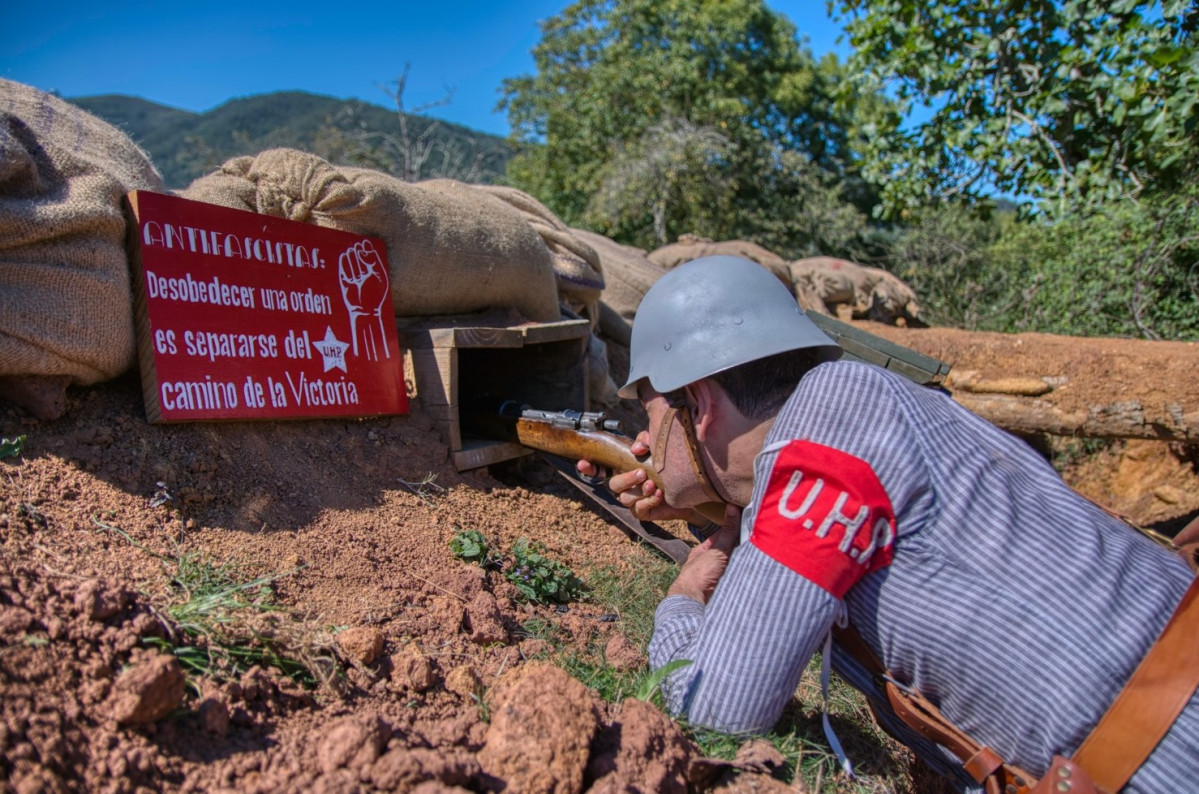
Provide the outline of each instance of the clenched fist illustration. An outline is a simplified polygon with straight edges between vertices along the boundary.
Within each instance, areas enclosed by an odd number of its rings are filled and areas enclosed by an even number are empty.
[[[383,320],[383,308],[390,296],[388,276],[381,258],[370,240],[364,240],[353,245],[339,256],[339,277],[343,298],[349,311],[354,355],[374,361],[390,356]]]

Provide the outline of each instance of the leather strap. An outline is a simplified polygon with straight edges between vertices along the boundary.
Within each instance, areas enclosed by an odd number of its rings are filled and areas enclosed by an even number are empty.
[[[852,626],[834,629],[837,644],[854,658],[882,684],[892,709],[903,723],[923,737],[950,750],[963,764],[968,773],[991,794],[1025,794],[1036,778],[1016,766],[1004,763],[1001,757],[991,748],[981,745],[946,719],[934,704],[915,690],[900,685],[892,678],[878,658]]]
[[[716,492],[703,466],[693,420],[689,409],[683,399],[677,398],[673,400],[668,395],[669,407],[664,415],[651,454],[656,468],[660,474],[666,465],[666,447],[675,419],[681,426],[691,466],[695,476],[709,502],[723,503],[724,501]]]
[[[1192,583],[1162,633],[1138,666],[1115,700],[1073,756],[1073,761],[1086,770],[1101,789],[1114,793],[1122,788],[1162,739],[1199,686],[1199,578]]]
[[[894,681],[873,652],[852,626],[834,629],[838,645],[885,685],[886,694],[894,712],[910,729],[956,754],[973,778],[991,792],[1010,794],[1039,794],[1052,791],[1101,792],[1113,794],[1122,788],[1159,743],[1199,686],[1199,577],[1193,581],[1167,625],[1107,711],[1070,760],[1057,755],[1049,772],[1032,788],[1035,778],[1020,768],[1004,762],[992,749],[981,745],[944,718],[937,707],[917,692]]]

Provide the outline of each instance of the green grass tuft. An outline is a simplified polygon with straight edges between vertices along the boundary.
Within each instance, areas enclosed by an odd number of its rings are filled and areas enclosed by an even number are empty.
[[[125,531],[92,518],[96,525],[123,538],[127,542],[162,563],[171,589],[166,603],[153,607],[166,631],[166,637],[148,637],[145,644],[175,655],[189,673],[220,679],[233,679],[255,666],[273,667],[309,689],[318,685],[334,687],[341,670],[333,651],[333,639],[315,627],[293,621],[288,611],[274,602],[273,582],[296,572],[293,570],[247,580],[239,565],[231,561],[216,564],[202,552],[183,549],[176,541],[174,554],[159,554],[133,540]]]

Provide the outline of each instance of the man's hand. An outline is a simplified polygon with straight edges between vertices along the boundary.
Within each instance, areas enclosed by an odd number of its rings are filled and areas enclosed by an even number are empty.
[[[732,549],[738,544],[740,536],[740,523],[742,508],[730,504],[726,506],[723,527],[705,541],[692,549],[677,578],[668,590],[667,595],[683,595],[693,598],[703,604],[707,603],[726,568]]]
[[[609,481],[608,486],[617,496],[622,505],[631,510],[638,519],[650,521],[679,519],[688,520],[693,517],[693,511],[688,508],[675,508],[665,502],[665,495],[647,475],[644,469],[638,469],[616,474]],[[650,452],[647,431],[641,431],[629,449],[639,459]],[[588,460],[580,460],[577,465],[578,471],[587,477],[597,477],[601,471]]]

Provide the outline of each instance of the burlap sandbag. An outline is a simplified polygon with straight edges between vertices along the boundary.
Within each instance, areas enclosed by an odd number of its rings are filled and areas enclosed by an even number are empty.
[[[787,261],[780,256],[753,242],[744,240],[732,240],[715,242],[710,239],[684,233],[677,242],[658,249],[648,254],[648,258],[657,265],[671,269],[682,263],[706,256],[723,255],[737,256],[749,259],[765,267],[788,286],[792,285]]]
[[[658,265],[669,269],[687,261],[705,256],[722,255],[740,256],[756,262],[772,272],[777,278],[792,290],[799,304],[805,311],[831,315],[820,295],[809,282],[795,281],[790,265],[782,257],[751,241],[739,240],[715,242],[706,238],[686,234],[681,236],[678,242],[658,249],[648,255],[649,259]]]
[[[227,161],[218,172],[196,180],[180,194],[187,198],[382,238],[387,244],[394,312],[404,317],[467,313],[488,308],[514,308],[531,321],[553,322],[560,318],[553,260],[547,247],[518,211],[498,198],[451,179],[411,184],[374,170],[334,166],[315,155],[291,149],[276,149]]]
[[[632,320],[645,293],[669,269],[653,263],[643,250],[616,242],[605,236],[591,231],[574,228],[571,233],[595,250],[599,256],[604,276],[604,286],[601,301],[626,320]]]
[[[597,304],[605,287],[605,278],[601,260],[597,252],[540,202],[528,194],[508,186],[476,185],[477,189],[499,198],[519,211],[532,228],[541,236],[553,257],[560,300],[591,321],[594,329],[598,320]]]
[[[123,132],[67,102],[26,85],[0,79],[0,378],[51,377],[83,386],[109,379],[132,367],[135,349],[131,283],[125,243],[126,219],[122,210],[122,196],[131,189],[163,190],[163,182],[148,158]]]
[[[832,257],[811,257],[791,262],[790,267],[791,276],[797,291],[804,290],[816,296],[830,311],[850,317],[889,323],[917,321],[920,309],[914,291],[900,279],[887,271]]]

